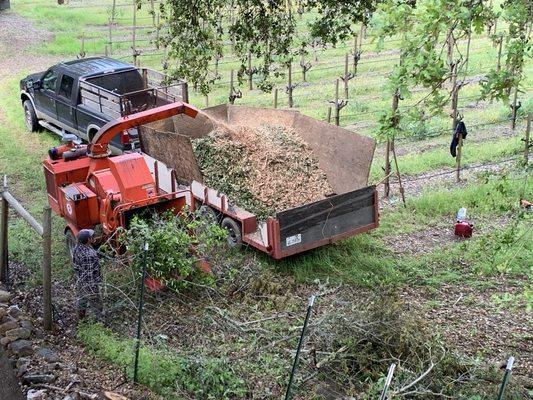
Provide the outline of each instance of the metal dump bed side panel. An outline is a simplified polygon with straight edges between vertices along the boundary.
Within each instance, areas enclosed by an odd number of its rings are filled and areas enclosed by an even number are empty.
[[[274,251],[273,258],[281,258],[314,248],[376,228],[378,224],[379,216],[377,204],[377,193],[374,185],[339,195],[306,205],[277,213],[274,226],[272,230],[275,234],[270,238],[272,247]]]

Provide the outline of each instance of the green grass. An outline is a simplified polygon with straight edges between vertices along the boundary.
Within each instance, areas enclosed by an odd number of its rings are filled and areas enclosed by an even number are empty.
[[[138,381],[166,399],[179,399],[187,394],[199,399],[225,399],[244,398],[246,394],[246,388],[243,380],[236,376],[229,362],[225,360],[204,357],[200,354],[190,357],[183,356],[167,348],[155,349],[141,344],[139,354]],[[135,341],[119,339],[114,333],[98,324],[83,324],[78,327],[77,337],[83,344],[87,348],[100,358],[109,362],[125,372],[129,379],[133,378],[134,353]]]
[[[381,217],[381,227],[370,234],[363,234],[327,247],[320,248],[276,263],[276,267],[280,272],[289,273],[302,282],[312,282],[317,279],[341,282],[374,288],[390,285],[439,285],[445,282],[476,282],[480,275],[495,275],[502,273],[525,276],[530,273],[529,266],[533,265],[533,252],[531,246],[531,230],[527,228],[529,220],[525,218],[519,219],[515,228],[495,228],[489,235],[481,235],[476,232],[471,240],[457,243],[449,242],[423,256],[397,256],[384,246],[382,239],[386,236],[396,236],[402,233],[408,233],[428,225],[433,225],[445,220],[452,230],[455,214],[460,207],[466,207],[470,216],[481,221],[507,215],[520,215],[519,199],[533,196],[530,176],[526,179],[503,175],[496,179],[482,179],[463,188],[432,190],[408,201],[407,208],[399,207],[393,210],[384,210]],[[470,269],[465,270],[465,262]],[[501,242],[502,236],[507,241]]]

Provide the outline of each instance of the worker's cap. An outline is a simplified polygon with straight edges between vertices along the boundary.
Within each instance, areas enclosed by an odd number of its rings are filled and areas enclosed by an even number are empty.
[[[94,234],[94,230],[90,229],[83,229],[81,230],[80,230],[77,236],[78,241],[82,243],[86,243]]]

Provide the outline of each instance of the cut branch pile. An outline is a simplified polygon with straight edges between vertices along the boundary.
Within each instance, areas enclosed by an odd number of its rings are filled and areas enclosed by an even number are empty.
[[[214,188],[224,193],[239,206],[244,208],[262,218],[275,214],[275,212],[314,202],[333,192],[323,171],[319,169],[318,161],[307,144],[303,141],[293,129],[279,126],[265,125],[259,128],[251,128],[243,126],[227,127],[219,127],[205,137],[193,141],[195,154],[206,185]]]

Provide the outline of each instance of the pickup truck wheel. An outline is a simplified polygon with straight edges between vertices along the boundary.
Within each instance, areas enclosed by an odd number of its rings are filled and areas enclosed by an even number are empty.
[[[37,117],[33,106],[30,100],[26,100],[23,104],[25,120],[26,125],[27,129],[31,132],[34,132],[39,130],[39,126]]]
[[[74,234],[71,229],[67,229],[65,233],[65,238],[66,242],[67,252],[71,261],[73,260],[74,249],[75,249],[77,242],[77,240]]]
[[[226,217],[222,220],[221,227],[227,230],[228,234],[227,240],[228,244],[231,248],[235,248],[238,249],[242,247],[242,234],[240,225],[236,221],[228,217]]]

